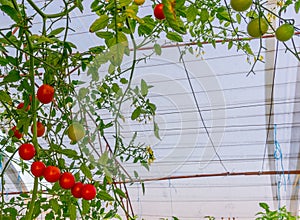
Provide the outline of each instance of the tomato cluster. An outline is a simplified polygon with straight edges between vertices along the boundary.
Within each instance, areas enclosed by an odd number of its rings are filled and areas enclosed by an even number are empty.
[[[71,172],[67,172],[61,173],[60,169],[58,167],[54,166],[48,166],[46,167],[44,163],[40,161],[34,161],[31,166],[31,170],[32,174],[36,177],[44,177],[47,182],[53,183],[59,181],[59,184],[61,188],[66,189],[71,189],[71,191],[72,195],[76,198],[82,198],[86,200],[91,200],[95,198],[96,196],[96,189],[94,185],[90,184],[84,184],[81,182],[74,182],[76,181],[74,176]]]
[[[53,183],[59,181],[59,185],[64,189],[71,189],[72,195],[76,198],[82,198],[86,200],[91,200],[95,198],[97,193],[96,188],[93,184],[84,184],[81,182],[75,182],[75,176],[70,172],[66,172],[62,173],[58,167],[54,166],[47,166],[41,161],[36,161],[31,164],[30,170],[33,176],[38,177],[44,177],[47,182]],[[24,160],[30,160],[36,155],[36,151],[33,145],[29,143],[24,143],[19,148],[19,153],[20,157]]]
[[[31,165],[30,170],[33,176],[38,177],[44,177],[47,182],[54,183],[58,181],[62,189],[70,189],[72,194],[76,198],[82,198],[86,200],[93,200],[96,196],[96,187],[92,184],[84,184],[81,182],[75,182],[75,176],[70,172],[66,172],[62,173],[58,167],[54,166],[47,166],[41,161],[34,161]],[[36,96],[40,103],[47,104],[51,103],[53,100],[55,91],[53,87],[44,83],[43,85],[38,88]],[[30,160],[34,158],[36,154],[36,150],[33,144],[29,143],[23,143],[18,150],[20,158],[24,160]],[[78,141],[84,137],[85,133],[84,129],[82,125],[73,123],[68,130],[68,135],[71,140]],[[45,127],[43,123],[39,121],[36,122],[37,137],[43,136],[45,132]],[[16,138],[20,139],[24,136],[15,125],[11,130]],[[29,111],[31,103],[26,106],[24,102],[18,103],[17,109],[22,110]],[[31,127],[31,131],[33,134],[33,124]],[[30,96],[30,102],[32,102],[32,98]]]

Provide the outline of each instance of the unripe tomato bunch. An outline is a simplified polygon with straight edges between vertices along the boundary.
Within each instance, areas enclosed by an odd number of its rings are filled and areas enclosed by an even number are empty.
[[[269,24],[267,20],[261,16],[254,18],[248,23],[247,27],[247,31],[250,36],[254,38],[258,38],[262,36],[267,32],[269,28]],[[293,25],[287,22],[278,27],[275,31],[275,36],[277,40],[284,42],[289,40],[293,37],[294,33],[295,30]],[[238,12],[243,12],[247,10],[252,6],[253,2],[252,0],[231,0],[230,3],[232,9]]]
[[[82,198],[86,200],[91,200],[95,198],[97,192],[95,186],[92,184],[85,184],[81,182],[75,182],[75,176],[70,172],[62,172],[58,167],[50,165],[51,166],[47,166],[41,161],[34,161],[31,165],[30,171],[36,178],[40,177],[44,177],[46,181],[50,183],[54,183],[58,181],[61,188],[66,190],[70,189],[72,194],[76,198]],[[36,96],[39,101],[44,104],[48,104],[51,103],[54,97],[55,89],[51,86],[46,84],[42,84],[37,91],[37,95]],[[73,142],[81,140],[84,137],[85,133],[84,129],[82,125],[78,123],[72,123],[68,128],[68,136]],[[30,160],[34,158],[36,154],[36,150],[33,144],[29,143],[24,143],[20,145],[18,150],[19,156],[24,160]],[[37,121],[36,128],[37,126],[37,137],[42,137],[45,132],[45,126],[41,122]],[[21,139],[23,135],[17,128],[15,125],[11,130],[13,131],[16,138]],[[17,109],[21,109],[25,108],[24,103],[20,103],[17,107]],[[25,110],[26,111],[30,110],[30,105],[28,105]],[[33,134],[33,124],[31,127],[31,131]]]

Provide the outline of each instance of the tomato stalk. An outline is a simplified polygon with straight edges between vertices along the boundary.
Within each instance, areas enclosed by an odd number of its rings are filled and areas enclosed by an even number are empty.
[[[34,54],[32,43],[30,39],[29,33],[27,31],[25,32],[27,43],[28,49],[31,55],[29,57],[29,77],[31,85],[32,93],[32,114],[33,130],[33,134],[32,143],[34,146],[36,150],[36,154],[37,158],[39,155],[39,151],[37,137],[37,118],[36,105],[35,88],[34,59],[33,52]],[[36,177],[35,176],[33,189],[32,194],[32,196],[28,210],[25,217],[25,220],[31,220],[32,218],[34,207],[35,202],[37,197],[38,185],[38,178]]]
[[[119,132],[120,134],[118,123],[118,119],[120,115],[120,112],[122,104],[127,94],[130,89],[134,72],[137,61],[137,45],[134,37],[132,31],[132,29],[128,20],[128,18],[126,18],[126,24],[128,27],[130,31],[130,37],[133,44],[133,58],[132,62],[131,69],[127,86],[119,102],[118,108],[117,109],[116,116],[114,120],[115,126],[115,134],[116,136],[115,141],[114,156],[117,152],[119,147]]]
[[[62,17],[68,14],[77,7],[75,3],[72,7],[71,7],[59,13],[53,14],[46,14],[31,0],[27,0],[27,1],[41,17],[46,19],[53,18],[57,18]]]

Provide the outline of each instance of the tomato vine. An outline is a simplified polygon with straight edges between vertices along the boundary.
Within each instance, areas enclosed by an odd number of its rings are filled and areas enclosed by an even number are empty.
[[[91,12],[97,17],[87,29],[100,39],[100,44],[84,51],[77,51],[77,45],[69,41],[72,17],[71,13],[77,10],[83,13],[84,9],[83,0],[60,1],[62,10],[56,13],[48,13],[48,9],[54,6],[58,8],[57,1],[50,0],[41,6],[31,0],[0,0],[0,9],[6,19],[11,21],[8,25],[0,24],[0,69],[1,81],[0,100],[2,112],[0,116],[3,134],[0,141],[1,145],[0,156],[6,160],[1,172],[2,198],[0,208],[0,216],[25,219],[33,219],[46,212],[45,219],[75,219],[78,214],[84,219],[120,218],[119,207],[123,210],[128,220],[136,218],[130,203],[128,192],[125,184],[117,185],[115,181],[121,182],[127,179],[139,178],[137,173],[133,178],[121,164],[128,162],[139,163],[147,169],[155,159],[152,149],[146,144],[135,143],[136,133],[132,134],[131,142],[123,141],[121,121],[129,120],[152,123],[155,136],[159,139],[159,127],[155,120],[156,105],[147,97],[152,86],[142,79],[139,86],[133,87],[132,82],[135,75],[135,68],[138,62],[145,61],[154,54],[161,55],[163,46],[159,42],[159,38],[166,38],[173,43],[188,42],[185,51],[200,53],[203,49],[203,43],[210,43],[213,47],[217,47],[217,41],[227,45],[228,49],[243,50],[252,64],[250,72],[254,72],[255,63],[262,61],[261,52],[264,48],[261,35],[259,49],[256,54],[249,43],[250,39],[245,27],[251,19],[258,18],[266,19],[270,27],[267,33],[274,34],[276,30],[272,25],[272,19],[277,18],[282,23],[294,24],[294,20],[283,16],[286,10],[292,6],[297,14],[300,8],[300,1],[282,1],[273,11],[267,7],[265,2],[254,0],[246,11],[234,11],[228,1],[214,0],[210,1],[196,0],[173,0],[151,1],[152,9],[159,3],[164,4],[158,20],[151,14],[139,14],[142,2],[130,0],[94,0],[90,6]],[[72,196],[71,190],[63,190],[58,183],[48,184],[42,176],[33,175],[34,181],[32,191],[11,197],[9,201],[4,200],[5,188],[5,174],[12,163],[20,167],[23,172],[31,175],[30,167],[32,163],[18,158],[16,154],[20,145],[31,142],[36,150],[35,161],[40,161],[48,167],[55,166],[65,173],[71,172],[77,182],[83,182],[98,193],[93,200],[94,191],[84,199],[78,199]],[[54,97],[45,100],[45,94],[40,95],[37,90],[45,85],[54,88]],[[288,51],[299,60],[299,52],[292,37],[287,39],[293,44],[292,48],[283,42]],[[136,52],[147,45],[152,46],[154,50],[140,58]],[[122,105],[129,102],[132,110],[129,118],[122,112]],[[68,127],[78,123],[83,131],[73,131],[72,135],[68,134]],[[114,143],[109,143],[107,131],[113,129]],[[38,122],[45,126],[45,133],[39,135]],[[99,70],[108,65],[107,73],[100,77]],[[22,137],[11,130],[14,126],[21,133]],[[106,112],[112,117],[108,120],[102,117]],[[125,58],[130,58],[130,65],[124,65]],[[82,80],[81,75],[92,80],[88,82]],[[37,20],[41,21],[41,26],[35,24]],[[80,138],[76,138],[76,134],[80,134]],[[136,41],[138,36],[142,41]],[[32,133],[27,132],[32,127]]]

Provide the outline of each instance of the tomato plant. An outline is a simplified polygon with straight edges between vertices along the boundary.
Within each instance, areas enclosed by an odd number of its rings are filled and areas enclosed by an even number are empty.
[[[36,161],[32,163],[31,166],[31,172],[35,177],[39,177],[43,176],[44,171],[46,167],[44,163],[40,161]]]
[[[72,41],[73,25],[73,14],[85,11],[86,4],[82,5],[82,0],[70,1],[49,0],[43,5],[31,0],[24,0],[21,5],[17,0],[0,1],[1,16],[10,22],[1,22],[0,27],[0,91],[1,117],[5,134],[1,141],[1,154],[9,162],[21,167],[22,172],[31,172],[34,177],[43,177],[52,184],[40,183],[41,178],[34,178],[32,188],[26,192],[28,202],[20,204],[20,209],[25,210],[17,217],[27,220],[39,218],[42,213],[47,213],[45,219],[75,219],[78,214],[88,219],[110,219],[118,217],[117,212],[123,210],[128,219],[136,217],[126,206],[126,189],[124,180],[133,179],[122,166],[122,162],[139,164],[147,169],[155,159],[152,149],[143,143],[137,143],[136,134],[131,132],[131,137],[124,139],[124,132],[128,136],[129,131],[122,127],[122,122],[129,120],[152,126],[154,135],[160,139],[159,127],[155,120],[156,106],[149,97],[152,86],[142,79],[139,85],[132,85],[136,72],[137,62],[146,61],[154,54],[161,55],[162,46],[158,39],[163,38],[175,43],[186,41],[197,43],[186,47],[182,54],[196,50],[199,56],[203,49],[202,42],[210,43],[214,48],[220,42],[245,52],[248,58],[254,60],[254,66],[260,54],[253,51],[248,41],[239,41],[234,39],[249,38],[246,28],[251,36],[260,37],[267,31],[269,24],[267,17],[269,13],[287,23],[292,21],[280,16],[290,7],[298,8],[294,1],[286,1],[278,10],[280,14],[267,10],[265,3],[260,1],[253,1],[252,6],[249,1],[232,0],[229,6],[226,1],[185,1],[163,0],[158,4],[152,2],[153,12],[141,13],[143,0],[125,1],[92,1],[88,7],[95,18],[84,31],[96,35],[99,39],[98,44],[84,50],[80,49],[80,42]],[[18,151],[15,147],[24,142],[34,145],[36,162],[31,163],[30,171],[27,163],[10,156]],[[78,182],[69,191],[58,186],[64,184],[66,174],[61,175],[60,170],[69,170]],[[5,214],[6,209],[17,210],[13,203],[2,201],[0,208],[0,215]],[[137,50],[155,45],[150,54],[138,55]],[[129,116],[122,111],[125,104],[132,107]],[[299,59],[299,54],[296,48],[286,48]],[[104,201],[110,202],[103,212],[99,212]],[[81,204],[76,200],[82,196],[84,200]],[[124,57],[131,61],[124,66]],[[276,32],[280,39],[281,28]],[[259,48],[265,47],[260,40]],[[250,10],[246,13],[239,13],[243,10]],[[118,181],[123,184],[117,185],[113,182]],[[86,79],[92,79],[86,84]],[[4,182],[1,189],[5,189]]]
[[[59,180],[59,179],[61,175],[60,169],[58,167],[54,166],[47,166],[44,170],[43,175],[46,180],[51,183],[53,183]]]
[[[19,156],[24,160],[30,160],[35,156],[36,152],[35,148],[32,144],[28,143],[26,143],[22,144],[19,148],[18,153],[19,151]]]

